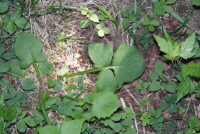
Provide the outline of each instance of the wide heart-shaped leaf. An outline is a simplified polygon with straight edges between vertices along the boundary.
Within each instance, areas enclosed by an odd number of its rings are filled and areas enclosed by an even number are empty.
[[[90,58],[93,62],[94,63],[94,67],[100,68],[109,66],[111,62],[113,54],[113,46],[111,45],[106,45],[99,43],[95,44],[89,44],[88,51],[88,55],[89,53]]]
[[[104,118],[108,117],[121,106],[121,104],[118,99],[116,95],[115,95],[111,92],[103,92],[101,93],[93,93],[92,98],[93,107],[92,108],[92,112],[96,117],[100,119],[100,118]]]
[[[142,74],[145,68],[145,62],[143,57],[139,51],[139,50],[136,49],[132,47],[125,43],[122,43],[119,47],[114,55],[113,61],[112,65],[108,68],[112,68],[114,71],[116,79],[117,79],[118,87],[121,87],[124,82],[130,82],[134,80]]]
[[[32,62],[34,60],[38,62],[40,62],[45,61],[45,57],[43,56],[42,49],[42,44],[34,35],[30,33],[22,32],[17,38],[14,47],[16,56],[21,60],[21,68],[27,68]]]

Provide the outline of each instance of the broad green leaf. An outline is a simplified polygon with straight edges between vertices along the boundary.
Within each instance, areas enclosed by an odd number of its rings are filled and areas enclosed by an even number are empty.
[[[82,20],[79,22],[81,26],[81,28],[87,28],[89,26],[89,22],[85,20]]]
[[[103,92],[105,91],[110,92],[114,92],[117,88],[117,82],[115,77],[112,71],[110,70],[106,70],[108,69],[101,71],[99,75],[98,74],[98,78],[95,88],[95,92]]]
[[[56,72],[58,76],[62,76],[69,72],[69,68],[66,66],[62,66],[62,68],[56,71]]]
[[[5,31],[11,34],[12,33],[16,30],[16,28],[13,22],[9,19],[8,21],[4,22],[3,23],[3,27]]]
[[[158,46],[161,48],[159,50],[165,53],[168,53],[169,49],[168,50],[168,45],[165,39],[160,37],[156,35],[154,35],[155,38],[158,44]]]
[[[144,59],[140,52],[136,49],[132,47],[125,43],[122,43],[117,50],[114,55],[113,62],[111,66],[109,68],[113,69],[114,71],[115,76],[118,84],[118,87],[121,87],[124,82],[130,82],[134,80],[142,74],[145,68],[145,64]]]
[[[95,14],[91,14],[89,17],[89,19],[93,21],[94,22],[99,22],[98,16]]]
[[[200,6],[200,1],[198,0],[193,0],[193,3],[198,6]]]
[[[0,13],[5,13],[8,9],[7,3],[6,5],[4,2],[0,2]]]
[[[44,60],[46,61],[38,62],[40,70],[44,73],[50,75],[50,71],[54,68],[53,67],[52,63],[51,63],[46,60]]]
[[[192,76],[199,78],[200,76],[200,64],[195,63],[192,61],[191,63],[187,65],[183,65],[182,68],[182,75],[184,79],[189,75]]]
[[[144,19],[144,20],[140,22],[142,25],[149,25],[150,24],[150,20],[147,18]]]
[[[194,47],[195,39],[195,34],[194,32],[191,36],[186,39],[186,41],[181,43],[181,50],[180,57],[184,58],[185,59],[191,58],[193,56],[195,55],[193,54],[196,54],[191,51],[193,50],[195,46]]]
[[[87,15],[89,11],[90,10],[86,7],[81,6],[79,10],[80,10],[82,15]]]
[[[128,17],[128,13],[125,11],[121,11],[120,13],[122,17]]]
[[[160,82],[158,81],[153,81],[150,85],[150,91],[158,91],[161,87]]]
[[[164,73],[165,68],[163,63],[159,61],[156,61],[154,69],[156,70],[154,71],[160,75],[158,76],[162,76],[163,71]]]
[[[172,13],[173,12],[173,8],[172,7],[168,5],[164,5],[164,10],[169,13]]]
[[[56,97],[51,97],[53,98],[50,98],[46,101],[45,101],[44,105],[45,103],[45,108],[51,108],[52,105],[56,103],[57,99]]]
[[[10,70],[10,66],[5,63],[0,63],[0,72],[5,73],[3,72],[8,72]]]
[[[118,97],[111,92],[103,92],[101,93],[94,93],[92,96],[92,101],[93,105],[92,108],[92,112],[98,119],[103,118],[110,117],[110,115],[114,113],[121,105],[121,104],[118,99]]]
[[[103,37],[105,34],[103,30],[102,29],[98,31],[98,35],[101,37]]]
[[[0,86],[4,87],[2,88],[9,90],[7,89],[12,88],[12,86],[9,81],[3,78],[0,80]]]
[[[54,126],[50,126],[48,125],[44,127],[40,127],[37,129],[39,134],[62,134],[60,133],[61,129],[60,131],[60,125]],[[66,132],[67,132],[67,131],[66,130]],[[64,133],[63,132],[63,134],[64,134]]]
[[[157,81],[159,78],[158,73],[154,72],[152,73],[150,73],[148,74],[151,81]]]
[[[47,78],[47,83],[49,88],[50,87],[51,88],[55,86],[56,80],[53,80],[49,78]]]
[[[109,66],[111,62],[113,54],[113,46],[111,45],[106,45],[99,43],[97,44],[89,44],[88,51],[90,59],[93,61],[94,65],[94,67],[100,68]]]
[[[18,124],[17,122],[17,127],[18,131],[22,133],[26,131],[27,127],[24,121],[23,120],[19,120]]]
[[[34,35],[30,33],[22,32],[17,38],[14,47],[16,56],[21,60],[21,68],[27,68],[32,62],[34,60],[38,62],[41,62],[46,60],[43,55],[42,50],[42,44]]]
[[[34,120],[35,119],[33,119],[30,117],[26,117],[22,120],[26,122],[27,125],[28,123],[28,126],[32,127],[36,126],[36,124]]]
[[[4,53],[1,57],[6,60],[10,60],[14,58],[16,58],[16,56],[14,52],[14,51],[13,47],[11,50],[10,48],[10,51],[6,53]]]
[[[165,111],[170,105],[170,103],[161,103],[159,107],[162,111]]]
[[[10,17],[12,21],[20,18],[21,16],[21,10],[17,10],[13,11],[13,12]]]
[[[4,130],[4,120],[0,119],[0,134],[3,134]]]
[[[35,89],[38,87],[34,84],[34,80],[30,78],[29,78],[25,80],[24,80],[21,85],[22,89],[26,90],[30,90]]]
[[[13,120],[16,116],[17,112],[17,109],[14,107],[9,107],[5,108],[4,116],[4,120],[9,121]]]
[[[55,80],[55,85],[52,90],[52,92],[58,92],[62,89],[63,83],[59,80]]]
[[[0,56],[5,52],[5,48],[4,47],[0,47]]]
[[[82,126],[85,120],[86,119],[76,119],[74,120],[66,122],[63,122],[61,125],[61,129],[60,133],[57,134],[80,134],[81,132]],[[55,132],[54,134],[56,134]]]
[[[149,31],[151,32],[155,31],[155,27],[151,25],[149,25],[148,28]]]
[[[150,24],[153,26],[159,26],[160,24],[160,22],[155,20],[150,20]]]
[[[182,81],[178,86],[177,89],[178,90],[177,93],[177,98],[176,102],[177,102],[181,99],[188,94],[189,94],[193,93],[194,89],[194,84],[188,76],[185,80],[186,81]]]
[[[127,126],[125,127],[129,127],[133,125],[133,120],[129,117],[128,117],[122,121],[122,125]]]
[[[24,18],[21,18],[17,19],[13,21],[19,28],[23,30],[24,28],[25,30],[30,28],[30,24],[29,21]]]
[[[25,77],[24,71],[20,69],[20,67],[18,63],[18,60],[17,59],[14,59],[10,60],[10,61],[9,65],[11,69],[10,71],[14,74],[18,76]]]
[[[175,93],[176,89],[176,83],[175,82],[171,82],[169,83],[164,85],[165,90],[171,93]]]
[[[125,19],[122,23],[122,25],[125,30],[129,28],[130,24],[129,23],[129,19]]]

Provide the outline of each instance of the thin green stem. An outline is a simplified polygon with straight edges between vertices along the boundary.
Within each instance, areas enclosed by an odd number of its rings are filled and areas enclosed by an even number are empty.
[[[34,62],[34,59],[32,63],[35,70],[37,74],[39,81],[40,85],[38,90],[39,94],[39,100],[42,112],[45,118],[45,120],[46,120],[48,125],[51,125],[50,121],[45,111],[44,104],[42,97],[43,87],[42,89],[43,86],[41,85],[43,85],[41,76],[37,65],[35,61]]]
[[[65,95],[66,96],[60,96],[58,97],[65,98],[66,98],[74,101],[87,103],[90,104],[94,105],[93,104],[92,102],[79,99],[75,98]]]
[[[81,75],[89,73],[97,72],[102,70],[105,68],[94,68],[96,69],[92,69],[80,72],[74,73],[70,73],[63,76],[57,79],[59,80],[64,78],[65,77],[70,77],[78,75]]]

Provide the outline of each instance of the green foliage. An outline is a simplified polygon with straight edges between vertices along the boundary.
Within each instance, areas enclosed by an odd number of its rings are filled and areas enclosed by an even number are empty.
[[[171,37],[165,32],[165,39],[163,38],[157,37],[159,36],[154,35],[155,38],[158,43],[159,48],[160,46],[160,51],[164,52],[167,55],[164,55],[165,58],[174,61],[172,60],[179,61],[180,58],[187,59],[193,57],[195,53],[192,52],[192,51],[194,48],[195,37],[195,33],[194,33],[189,37],[185,40],[185,42],[180,43],[172,41]]]
[[[144,20],[140,22],[142,25],[148,26],[148,30],[151,32],[154,32],[155,31],[155,27],[159,26],[160,24],[160,22],[155,20],[150,20],[149,18],[145,18]]]
[[[200,1],[197,0],[193,0],[193,2],[195,5],[200,6]]]
[[[175,0],[160,0],[155,2],[154,1],[153,7],[153,11],[155,15],[163,15],[166,13],[164,12],[171,13],[173,12],[173,8],[169,5],[172,4],[173,4],[177,1]]]
[[[146,113],[142,113],[141,117],[140,118],[141,122],[142,120],[142,126],[147,126],[145,125],[149,124],[151,115]]]
[[[25,30],[30,28],[30,24],[27,19],[23,18],[22,15],[21,10],[16,10],[14,11],[13,11],[11,15],[7,14],[3,14],[1,17],[3,21],[3,24],[2,25],[5,31],[9,33],[12,33],[16,31],[17,30],[16,27],[22,30]],[[5,11],[6,6],[2,9]],[[2,5],[1,3],[0,5]]]

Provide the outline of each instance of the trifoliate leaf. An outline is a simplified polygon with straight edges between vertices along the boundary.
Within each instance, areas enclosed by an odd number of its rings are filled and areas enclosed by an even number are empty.
[[[111,45],[105,45],[103,44],[100,43],[96,44],[89,44],[88,51],[90,58],[94,63],[94,67],[100,68],[109,66],[111,62],[113,54],[113,46]]]
[[[195,46],[194,47],[195,39],[195,34],[194,32],[191,36],[186,39],[186,41],[181,43],[181,48],[180,57],[184,58],[185,59],[192,58],[190,57],[195,56],[193,55],[196,54],[191,51],[193,50]]]
[[[188,76],[185,80],[186,81],[182,81],[178,86],[177,89],[178,90],[177,93],[177,98],[176,102],[177,102],[181,99],[188,94],[189,94],[193,93],[194,89],[194,84]]]
[[[96,117],[100,119],[101,118],[111,117],[109,116],[115,112],[113,111],[116,111],[121,105],[121,104],[118,99],[118,97],[111,92],[103,92],[101,93],[94,93],[92,96],[92,101],[93,105],[92,108],[92,112]]]
[[[187,65],[183,65],[182,68],[182,75],[184,79],[189,75],[192,76],[199,78],[200,76],[200,64],[195,63],[192,61],[191,63]]]
[[[29,78],[25,80],[24,80],[21,85],[22,89],[26,90],[30,90],[35,89],[38,87],[34,84],[34,80],[30,78]]]

